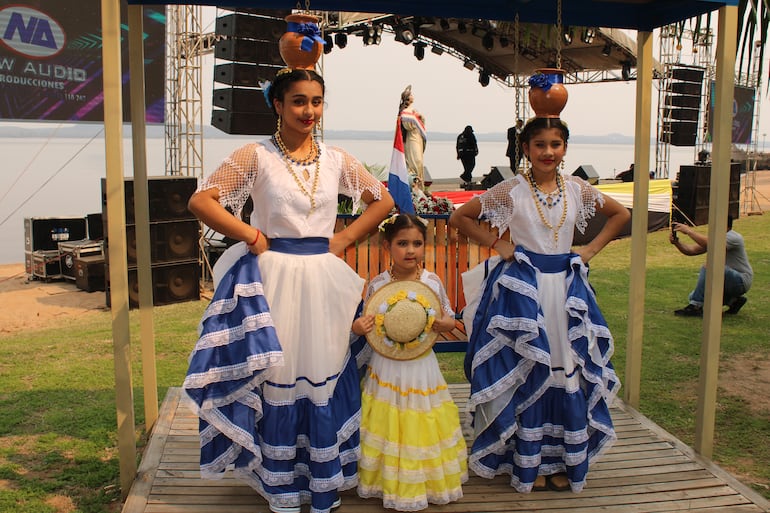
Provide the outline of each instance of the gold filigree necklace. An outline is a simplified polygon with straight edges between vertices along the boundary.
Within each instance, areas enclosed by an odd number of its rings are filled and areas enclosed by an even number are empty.
[[[310,200],[310,207],[307,216],[313,213],[316,207],[315,195],[317,190],[320,173],[320,157],[321,151],[314,139],[311,137],[311,148],[307,158],[299,161],[292,158],[281,137],[280,132],[275,132],[272,137],[273,142],[278,149],[287,168],[301,192],[305,196]],[[311,190],[307,190],[293,169],[293,165],[302,166],[308,166],[315,163],[315,167]],[[309,172],[307,168],[303,170],[309,176]]]
[[[399,278],[395,275],[393,266],[391,263],[390,274],[391,278],[391,282],[395,281],[414,280],[420,281],[419,280],[422,273],[422,266],[418,265],[416,270],[412,274],[412,276],[404,278]]]
[[[538,197],[538,193],[539,187],[536,182],[532,173],[527,173],[528,182],[536,208],[542,222],[549,230],[553,232],[554,238],[554,243],[558,244],[559,231],[565,223],[567,212],[567,198],[565,190],[563,177],[557,173],[556,182],[557,180],[557,188],[559,192],[558,199],[550,206]],[[540,205],[542,203],[550,208],[559,202],[559,199],[562,199],[562,213],[558,225],[555,227],[547,220]]]

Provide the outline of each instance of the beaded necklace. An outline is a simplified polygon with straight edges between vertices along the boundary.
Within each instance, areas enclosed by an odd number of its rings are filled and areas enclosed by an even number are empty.
[[[528,183],[530,187],[537,211],[543,224],[554,234],[554,244],[558,244],[558,239],[559,231],[565,222],[567,213],[567,198],[563,191],[564,189],[564,180],[562,176],[557,173],[557,187],[559,191],[559,198],[554,204],[558,203],[558,200],[563,199],[562,206],[562,213],[558,225],[555,227],[547,220],[541,207],[542,199],[539,198],[537,192],[539,188],[534,178],[533,173],[527,173]]]
[[[535,180],[530,172],[529,177],[530,182],[535,188],[535,192],[540,203],[550,209],[552,208],[560,202],[563,196],[562,181],[561,183],[557,177],[557,189],[550,192],[545,192]]]
[[[310,203],[310,209],[307,215],[308,216],[315,210],[316,206],[315,196],[318,186],[320,171],[320,156],[321,152],[315,141],[315,139],[311,138],[311,148],[310,152],[306,158],[300,161],[296,160],[292,158],[281,137],[280,132],[275,132],[272,137],[272,141],[279,150],[289,172],[303,195],[309,199]],[[294,170],[292,165],[301,166],[307,166],[315,163],[314,176],[310,192],[306,189]],[[308,169],[303,170],[309,175]]]

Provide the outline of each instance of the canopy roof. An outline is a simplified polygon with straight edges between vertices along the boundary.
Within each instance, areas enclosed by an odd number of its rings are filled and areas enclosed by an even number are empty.
[[[520,23],[553,24],[557,22],[557,0],[329,0],[313,0],[299,6],[314,10],[355,12],[360,11],[403,15],[513,21],[518,13]],[[567,25],[620,28],[646,31],[715,10],[726,5],[738,5],[738,0],[562,0],[562,24]],[[128,0],[128,4],[175,4],[274,9],[290,9],[298,7],[295,0]]]

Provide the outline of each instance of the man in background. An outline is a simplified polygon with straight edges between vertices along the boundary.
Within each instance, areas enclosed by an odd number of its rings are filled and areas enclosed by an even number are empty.
[[[511,169],[514,174],[516,173],[520,162],[523,157],[523,152],[521,144],[520,135],[523,128],[523,120],[518,119],[515,126],[511,127],[507,130],[507,138],[508,144],[506,152],[506,156],[508,156]]]
[[[478,151],[477,141],[473,132],[472,126],[468,125],[463,132],[458,135],[456,143],[456,149],[457,159],[461,160],[464,170],[460,178],[465,182],[472,182],[472,172],[475,167],[476,159]]]
[[[732,216],[728,216],[726,240],[726,252],[724,278],[723,305],[728,305],[727,314],[737,314],[747,301],[744,294],[750,289],[753,278],[753,271],[748,259],[745,249],[744,240],[740,234],[732,229],[733,220]],[[672,223],[672,228],[669,238],[670,242],[684,255],[691,256],[705,254],[708,248],[708,238],[691,227],[681,223]],[[689,294],[689,304],[685,307],[674,312],[677,316],[689,316],[702,317],[705,291],[706,275],[706,269],[705,265],[701,267],[695,289]],[[680,242],[677,233],[686,234],[695,244]]]

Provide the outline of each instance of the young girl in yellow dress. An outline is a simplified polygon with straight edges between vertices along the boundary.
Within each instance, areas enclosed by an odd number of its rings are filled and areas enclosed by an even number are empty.
[[[462,483],[467,480],[467,449],[461,430],[457,406],[453,402],[433,351],[429,350],[416,358],[408,360],[392,359],[375,352],[371,356],[362,387],[361,456],[359,463],[359,477],[358,492],[361,497],[381,497],[385,507],[403,511],[416,511],[426,508],[429,503],[446,504],[462,497]],[[437,275],[422,268],[427,226],[413,215],[400,214],[387,219],[381,225],[383,246],[391,255],[393,267],[372,279],[367,290],[367,301],[377,290],[394,281],[416,280],[428,286],[439,297],[442,312],[436,312],[432,327],[435,332],[449,331],[455,327],[454,313],[443,285]],[[375,315],[362,315],[353,324],[354,334],[363,335],[375,329]]]

